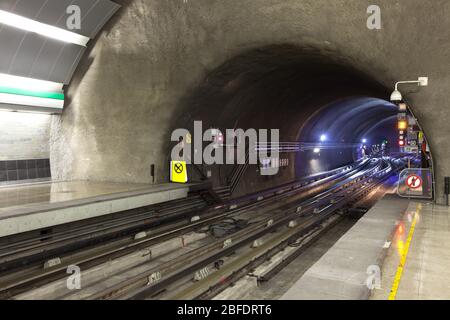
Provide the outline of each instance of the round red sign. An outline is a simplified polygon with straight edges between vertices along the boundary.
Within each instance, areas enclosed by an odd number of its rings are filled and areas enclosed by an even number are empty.
[[[422,178],[416,175],[411,175],[407,177],[406,182],[407,186],[412,189],[417,189],[421,187],[422,185]]]

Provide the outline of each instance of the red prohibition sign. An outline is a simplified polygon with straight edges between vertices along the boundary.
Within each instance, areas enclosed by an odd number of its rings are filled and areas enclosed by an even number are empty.
[[[421,187],[422,185],[422,180],[419,176],[415,175],[411,175],[407,177],[406,182],[408,187],[412,189],[417,189]]]

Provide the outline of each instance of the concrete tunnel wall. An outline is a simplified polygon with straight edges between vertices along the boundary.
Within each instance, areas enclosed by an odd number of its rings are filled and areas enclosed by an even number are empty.
[[[364,131],[365,127],[372,126],[382,119],[396,113],[397,108],[383,100],[364,97],[364,95],[385,97],[388,93],[381,86],[349,67],[335,62],[315,51],[287,44],[269,46],[247,51],[229,60],[208,74],[204,80],[181,101],[181,112],[172,129],[187,128],[193,133],[192,123],[197,120],[202,120],[204,128],[261,129],[279,129],[282,142],[309,142],[318,143],[321,134],[326,133],[331,143],[354,143]],[[328,170],[351,163],[355,160],[353,150],[348,148],[322,151],[320,156],[314,155],[314,161],[310,161],[311,156],[310,152],[300,152],[304,157],[298,157],[294,154],[281,153],[281,159],[289,159],[290,167],[282,167],[277,175],[261,177],[259,166],[250,166],[238,187],[236,194],[242,194],[270,187],[310,174]],[[203,171],[212,170],[213,181],[215,185],[224,185],[233,166],[202,166]],[[307,122],[317,123],[320,128],[308,127]],[[396,130],[393,124],[391,131]]]
[[[367,8],[373,2],[357,0],[279,0],[229,1],[199,0],[182,1],[126,0],[116,1],[124,6],[98,39],[89,56],[84,59],[69,89],[69,101],[62,117],[55,117],[52,126],[51,151],[53,177],[60,179],[80,179],[143,182],[150,182],[150,164],[157,164],[159,181],[165,181],[166,171],[168,135],[184,106],[182,102],[188,93],[194,91],[210,72],[229,60],[247,51],[272,45],[287,44],[310,50],[360,71],[389,89],[398,80],[409,80],[422,76],[430,76],[430,86],[416,91],[415,87],[401,88],[424,129],[433,152],[437,177],[437,201],[443,202],[443,177],[450,174],[450,143],[447,138],[450,130],[448,106],[450,34],[450,3],[445,0],[438,0],[429,3],[418,0],[399,1],[381,0],[377,2],[382,11],[382,30],[369,30],[366,26]],[[434,16],[433,23],[424,17]]]

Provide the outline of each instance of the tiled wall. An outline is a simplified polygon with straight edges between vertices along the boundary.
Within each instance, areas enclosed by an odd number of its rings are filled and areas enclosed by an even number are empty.
[[[7,112],[0,110],[0,161],[14,160],[19,159],[46,159],[50,158],[49,144],[50,134],[50,125],[52,116],[40,114]]]
[[[24,180],[34,179],[47,178],[51,177],[50,168],[50,159],[32,159],[30,160],[16,160],[0,161],[0,182]]]

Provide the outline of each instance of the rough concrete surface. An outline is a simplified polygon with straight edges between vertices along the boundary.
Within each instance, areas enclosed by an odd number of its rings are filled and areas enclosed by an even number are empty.
[[[7,160],[42,159],[48,159],[50,155],[49,146],[51,116],[42,114],[28,114],[0,111],[0,161]]]
[[[112,20],[82,63],[69,89],[69,101],[62,116],[54,118],[51,142],[52,171],[54,177],[62,179],[83,179],[140,182],[148,182],[150,178],[150,164],[156,164],[158,181],[167,180],[170,132],[181,113],[190,112],[182,100],[208,79],[210,73],[231,59],[248,51],[272,45],[293,45],[302,50],[311,50],[332,61],[336,61],[364,73],[375,82],[384,86],[387,97],[395,81],[416,79],[420,76],[430,76],[430,87],[418,89],[414,86],[402,88],[430,143],[435,163],[438,202],[443,200],[443,177],[450,174],[450,142],[447,138],[449,134],[448,89],[450,85],[450,18],[450,2],[443,0],[428,2],[417,0],[381,0],[377,2],[382,11],[382,30],[370,30],[366,27],[367,9],[373,2],[362,0],[226,0],[160,0],[117,1],[124,6]],[[271,114],[261,112],[260,128],[270,123]],[[212,114],[219,112],[221,105],[202,106]],[[240,104],[237,113],[244,117],[246,110],[245,104]],[[283,117],[295,116],[295,110]],[[281,128],[284,118],[277,118]],[[298,111],[302,104],[299,100]]]
[[[384,246],[386,242],[392,241],[393,231],[407,208],[410,201],[394,196],[386,196],[372,208],[341,238],[335,243],[333,247],[329,250],[280,298],[284,300],[314,300],[318,299],[347,300],[359,300],[368,299],[370,291],[366,283],[369,276],[376,268],[380,269],[383,258],[386,252]]]
[[[67,182],[61,183],[55,182],[15,187],[3,187],[0,191],[0,198],[2,205],[0,209],[0,237],[6,236],[63,224],[116,213],[174,200],[186,198],[189,191],[189,185],[178,185],[168,184],[141,186],[124,186],[120,191],[120,184],[115,191],[100,192],[101,189],[111,190],[111,186],[98,184],[86,189],[90,190],[88,198],[82,191],[84,182]],[[16,199],[20,194],[33,193],[34,190],[38,194],[34,202],[28,203],[17,205]],[[73,198],[56,200],[61,193],[73,194]],[[94,190],[100,191],[97,195],[93,195]],[[50,185],[57,185],[53,189]]]

